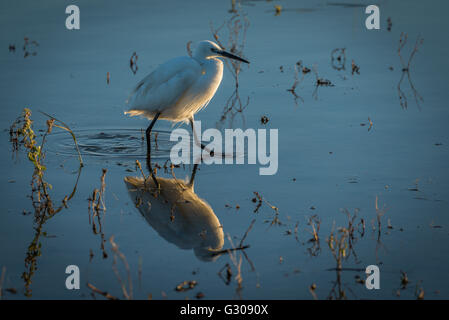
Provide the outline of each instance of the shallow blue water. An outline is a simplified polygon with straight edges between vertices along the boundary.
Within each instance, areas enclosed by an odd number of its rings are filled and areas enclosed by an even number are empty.
[[[339,274],[327,270],[337,266],[326,241],[334,227],[346,227],[349,221],[341,209],[358,210],[357,223],[364,219],[366,226],[364,233],[355,232],[354,251],[343,263],[344,268],[362,269],[371,264],[380,265],[382,289],[370,291],[356,281],[355,275],[365,278],[364,271],[341,271],[340,284],[347,298],[415,299],[415,289],[423,288],[426,298],[448,298],[448,207],[449,173],[447,166],[449,139],[447,127],[448,65],[446,2],[387,1],[381,2],[381,31],[369,31],[364,28],[364,6],[342,6],[322,1],[316,2],[278,1],[284,10],[276,17],[274,7],[278,2],[244,1],[241,7],[250,23],[247,31],[244,54],[251,62],[249,67],[244,66],[239,78],[239,93],[242,101],[249,103],[242,115],[238,112],[234,122],[219,123],[224,105],[234,89],[233,76],[226,70],[221,87],[207,108],[195,117],[206,127],[274,128],[279,130],[279,170],[275,176],[259,176],[259,165],[202,165],[196,175],[194,193],[208,203],[223,227],[224,248],[230,248],[228,233],[236,246],[253,220],[257,219],[244,242],[250,246],[242,257],[242,290],[234,278],[238,271],[226,253],[211,262],[199,260],[192,250],[183,250],[161,237],[144,219],[129,196],[124,180],[125,176],[140,176],[134,160],[145,162],[145,147],[140,134],[149,121],[123,115],[125,101],[132,87],[146,74],[168,58],[186,54],[186,42],[212,38],[209,23],[217,27],[231,17],[229,2],[137,1],[125,4],[118,1],[78,1],[81,12],[81,29],[73,32],[64,28],[66,2],[2,1],[1,6],[0,90],[2,94],[0,146],[4,151],[0,157],[1,164],[0,267],[6,267],[3,288],[17,288],[18,294],[5,293],[4,298],[77,299],[92,299],[88,283],[123,299],[122,291],[112,268],[114,255],[108,238],[112,236],[130,265],[134,298],[175,299],[194,298],[199,291],[208,299],[313,299],[308,287],[315,282],[318,299],[343,296],[331,293]],[[28,247],[35,235],[30,183],[33,169],[22,149],[14,158],[9,140],[9,127],[25,106],[31,109],[35,129],[45,129],[45,117],[37,112],[44,111],[66,122],[78,137],[85,163],[80,175],[76,193],[66,208],[45,223],[40,240],[42,247],[30,285],[26,286],[22,277]],[[57,205],[72,190],[77,178],[77,157],[68,134],[55,128],[46,145],[46,180],[53,185],[52,198]],[[417,105],[406,77],[400,87],[407,97],[408,109],[401,108],[398,92],[402,69],[397,50],[401,32],[408,33],[408,41],[402,52],[407,61],[418,35],[425,40],[411,62],[410,73],[415,88],[424,101]],[[103,257],[101,234],[94,234],[89,220],[88,199],[95,188],[99,188],[102,168],[106,168],[106,211],[101,221],[107,259]],[[297,103],[289,90],[295,79],[294,64],[300,60],[309,68],[315,65],[319,77],[329,79],[335,86],[315,88],[316,79],[312,70],[296,87]],[[154,157],[161,166],[168,159],[170,123],[160,121],[156,127],[160,142]],[[81,290],[65,289],[65,267],[72,264],[78,265],[81,273]],[[346,69],[338,71],[331,67],[331,51],[336,48],[346,48]],[[278,209],[281,225],[269,226],[276,212],[264,202],[256,214],[255,191]],[[319,243],[308,241],[312,236],[308,218],[316,214],[320,220]],[[36,54],[24,58],[24,36],[37,41]],[[377,196],[381,210],[385,205],[380,240],[378,236],[375,203]],[[191,291],[177,292],[174,288],[184,280],[196,280],[199,284]],[[217,273],[229,263],[234,274],[229,285]],[[139,55],[136,76],[129,69],[129,60],[134,51]],[[397,297],[401,282],[401,270],[407,273],[410,283]],[[174,169],[177,178],[189,177],[192,167]],[[351,74],[352,59],[360,68],[360,74]],[[127,276],[120,259],[118,265],[123,279]],[[270,120],[265,126],[259,121],[264,114]],[[392,19],[392,31],[387,30],[387,17]],[[7,51],[8,44],[15,44],[16,52]],[[161,169],[160,175],[171,178],[171,173]],[[224,26],[222,39],[228,39]]]

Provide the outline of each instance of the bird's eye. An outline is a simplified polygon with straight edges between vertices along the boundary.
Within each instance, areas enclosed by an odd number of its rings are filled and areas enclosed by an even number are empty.
[[[210,50],[215,53],[217,50],[215,48],[211,48]]]

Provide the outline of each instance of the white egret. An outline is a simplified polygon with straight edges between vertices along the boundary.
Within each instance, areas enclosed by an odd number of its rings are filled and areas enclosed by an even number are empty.
[[[182,249],[192,249],[198,259],[205,261],[213,261],[222,254],[238,250],[244,250],[250,246],[240,244],[237,248],[223,249],[224,241],[224,234],[222,225],[209,204],[194,192],[194,180],[197,166],[194,166],[189,182],[177,178],[149,177],[144,178],[127,176],[124,180],[130,196],[136,207],[147,221],[161,237]]]
[[[146,131],[147,147],[147,162],[151,165],[150,155],[151,151],[151,131],[156,121],[160,119],[176,122],[189,121],[193,130],[194,115],[208,104],[214,95],[221,82],[223,74],[223,62],[218,58],[228,58],[237,60],[248,64],[248,61],[225,51],[214,42],[208,40],[199,42],[192,57],[186,56],[172,59],[164,63],[138,83],[128,99],[129,110],[124,113],[133,116],[140,115],[152,120]]]
[[[149,177],[146,179],[127,176],[125,182],[130,196],[135,205],[152,228],[163,238],[173,244],[182,249],[192,249],[198,259],[205,261],[212,261],[219,257],[221,253],[226,252],[222,250],[224,243],[224,236],[223,229],[219,220],[210,205],[202,199],[194,192],[193,183],[186,183],[185,181],[177,179],[158,178],[159,188],[159,192],[155,194],[154,190],[156,186],[155,182]]]

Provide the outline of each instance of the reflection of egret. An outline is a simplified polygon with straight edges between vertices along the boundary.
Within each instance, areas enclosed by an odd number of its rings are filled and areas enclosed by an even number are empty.
[[[158,177],[159,190],[155,191],[156,184],[152,178],[147,179],[132,177],[125,177],[125,181],[130,195],[136,206],[147,221],[158,233],[162,237],[182,249],[193,249],[195,254],[200,260],[207,261],[211,261],[216,259],[222,251],[224,240],[224,236],[222,227],[218,219],[209,205],[195,194],[193,188],[193,184],[188,184],[181,180]]]
[[[146,132],[148,160],[150,158],[151,146],[150,138],[152,129],[158,118],[175,122],[190,121],[193,131],[193,118],[195,114],[209,103],[219,86],[223,76],[223,62],[217,58],[228,58],[247,63],[249,62],[223,50],[216,43],[209,41],[200,41],[192,57],[180,57],[172,59],[163,64],[137,84],[128,101],[129,109],[126,113],[132,116],[141,115],[152,120]]]

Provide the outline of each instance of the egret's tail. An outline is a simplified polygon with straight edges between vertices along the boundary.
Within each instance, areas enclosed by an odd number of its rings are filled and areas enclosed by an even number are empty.
[[[151,120],[157,115],[155,114],[157,113],[146,110],[131,109],[123,112],[125,115],[134,116],[141,116],[149,120]]]

